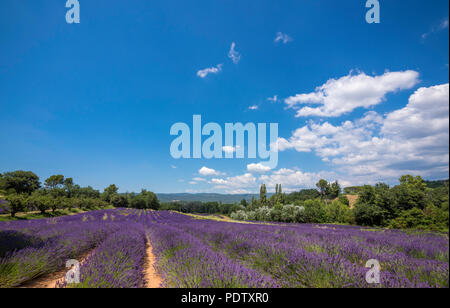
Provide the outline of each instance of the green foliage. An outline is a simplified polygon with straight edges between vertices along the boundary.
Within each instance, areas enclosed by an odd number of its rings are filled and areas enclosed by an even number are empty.
[[[347,194],[359,194],[359,193],[362,188],[361,186],[350,186],[352,187],[348,187],[344,188],[344,193]]]
[[[267,190],[265,184],[262,184],[260,188],[260,197],[259,201],[262,206],[266,205],[267,203]]]
[[[355,220],[356,224],[364,226],[382,226],[384,223],[385,211],[377,205],[369,203],[357,202],[355,206],[354,211]]]
[[[20,171],[8,172],[4,173],[2,177],[1,184],[3,189],[8,193],[26,194],[30,194],[34,191],[40,188],[39,176],[30,171],[26,171],[18,170]]]
[[[326,207],[326,212],[327,222],[331,223],[350,224],[354,223],[355,219],[353,213],[353,212],[349,207],[349,206],[337,200],[334,200],[330,205]]]
[[[139,209],[150,209],[157,210],[159,207],[159,201],[155,194],[152,192],[143,189],[140,194],[134,195],[136,194],[130,194],[128,195],[129,201],[129,207]]]
[[[339,181],[334,181],[329,187],[327,196],[329,199],[333,199],[337,198],[340,194],[341,192],[341,188],[338,182]]]
[[[64,176],[62,175],[53,175],[51,176],[45,180],[45,187],[51,189],[62,186],[64,183]]]
[[[111,185],[104,189],[104,191],[101,196],[103,200],[109,203],[110,203],[112,198],[118,195],[118,188],[115,184],[111,184]]]
[[[24,211],[26,207],[26,200],[27,196],[24,194],[9,194],[6,199],[9,203],[8,204],[10,211],[11,217],[15,217],[15,214],[21,211]]]
[[[297,192],[293,192],[287,195],[286,198],[286,202],[292,204],[297,202],[300,201],[312,200],[320,197],[320,194],[317,189],[304,189]]]
[[[326,180],[322,179],[317,183],[316,182],[316,186],[319,192],[322,199],[324,199],[327,195],[329,192],[330,185],[329,184]]]
[[[304,221],[307,223],[326,223],[327,221],[326,205],[323,201],[319,200],[315,199],[317,200],[308,200],[303,203],[304,209],[305,207],[304,214]]]
[[[418,208],[413,208],[409,210],[402,212],[399,217],[392,220],[389,225],[390,228],[401,229],[410,229],[429,230],[445,232],[448,232],[449,228],[449,214],[448,209],[441,209],[432,205],[423,211]]]
[[[405,175],[400,178],[400,185],[393,188],[393,192],[395,196],[396,202],[396,207],[401,210],[409,210],[413,208],[425,209],[428,205],[427,194],[426,195],[427,188],[425,184],[420,176],[414,177],[410,175]]]
[[[129,204],[128,200],[125,196],[117,194],[114,195],[110,197],[110,202],[114,207],[119,208],[125,208],[129,206]]]
[[[350,206],[350,202],[346,195],[341,195],[338,197],[338,201],[343,204],[347,206],[348,207]]]

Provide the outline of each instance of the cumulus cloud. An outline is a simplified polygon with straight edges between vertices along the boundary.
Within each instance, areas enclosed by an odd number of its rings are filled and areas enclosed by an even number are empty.
[[[240,59],[241,59],[241,55],[235,50],[236,45],[235,42],[232,42],[231,47],[229,51],[228,56],[233,62],[235,64],[239,63]]]
[[[213,176],[221,174],[217,171],[213,169],[203,166],[201,169],[199,169],[198,173],[203,176]]]
[[[426,88],[421,88],[411,95],[406,106],[383,116],[373,111],[368,111],[363,118],[352,121],[346,121],[338,125],[333,125],[327,122],[321,123],[312,122],[295,130],[290,138],[278,138],[277,145],[280,151],[294,149],[299,152],[313,152],[325,161],[329,161],[339,173],[345,175],[344,179],[351,181],[355,184],[376,182],[382,180],[396,180],[400,175],[408,173],[439,178],[447,176],[449,168],[449,84],[444,84]]]
[[[256,105],[252,105],[254,106],[250,106],[249,109],[250,110],[257,110],[260,108]]]
[[[260,175],[259,177],[249,172],[241,175],[223,178],[214,178],[209,183],[214,185],[213,190],[221,190],[230,193],[254,193],[258,191],[261,184],[265,183],[269,190],[274,190],[276,185],[277,184],[281,184],[285,192],[297,191],[306,188],[313,188],[318,181],[323,178],[332,181],[338,179],[341,183],[346,184],[345,180],[340,180],[337,174],[330,172],[309,173],[298,170],[284,168],[282,169],[271,171],[267,174]]]
[[[272,188],[277,184],[281,184],[285,192],[294,190],[298,190],[304,188],[308,188],[315,187],[315,184],[322,178],[330,178],[330,181],[335,178],[336,175],[315,173],[306,173],[299,170],[296,170],[284,168],[279,170],[275,171],[269,175],[263,175],[259,178],[260,182],[264,182],[267,187]]]
[[[280,41],[284,43],[285,44],[292,41],[292,38],[288,35],[284,33],[280,32],[278,32],[274,40],[275,43],[280,42]]]
[[[212,67],[201,70],[200,69],[197,73],[197,76],[201,78],[205,78],[208,74],[218,74],[222,69],[222,64],[218,64],[216,67]]]
[[[385,121],[382,130],[383,134],[398,138],[412,139],[448,132],[449,128],[449,84],[445,84],[426,88],[419,88],[409,99],[408,105],[406,107],[388,114]]]
[[[247,165],[247,169],[249,172],[256,173],[262,173],[267,172],[271,170],[271,168],[261,163],[256,163],[258,164],[252,163]]]
[[[285,102],[288,108],[292,108],[297,110],[296,117],[316,116],[325,117],[337,117],[350,112],[357,108],[368,108],[379,104],[385,100],[386,94],[397,91],[411,88],[419,82],[419,73],[409,70],[408,71],[392,72],[387,72],[380,76],[369,76],[364,73],[352,74],[336,79],[331,79],[321,86],[317,87],[315,92],[300,94],[286,98]],[[319,107],[301,106],[306,104],[308,104]]]
[[[214,189],[219,189],[227,191],[227,192],[238,189],[255,189],[258,185],[256,177],[250,173],[246,173],[246,174],[235,176],[223,178],[213,178],[210,183],[215,185]]]

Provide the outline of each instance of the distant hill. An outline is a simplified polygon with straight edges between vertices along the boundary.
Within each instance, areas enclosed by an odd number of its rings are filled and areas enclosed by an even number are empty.
[[[446,185],[444,184],[449,182],[448,178],[447,180],[443,180],[429,181],[424,181],[427,186],[427,187],[432,188],[436,188],[445,186]]]
[[[157,193],[157,196],[160,202],[186,201],[214,202],[231,203],[239,202],[243,199],[246,199],[247,201],[251,201],[252,197],[259,198],[259,194],[228,194],[206,193],[199,193],[195,194],[185,193]],[[270,196],[270,194],[267,195]]]

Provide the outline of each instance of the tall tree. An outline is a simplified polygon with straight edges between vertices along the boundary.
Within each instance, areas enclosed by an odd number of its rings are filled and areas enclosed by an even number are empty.
[[[7,196],[7,200],[9,201],[9,206],[11,217],[15,217],[16,213],[22,211],[24,211],[26,206],[26,195],[20,194],[11,194]]]
[[[337,180],[330,185],[328,194],[330,199],[334,199],[338,197],[339,196],[341,192],[341,188]]]
[[[260,188],[260,202],[263,207],[267,202],[267,192],[266,185],[264,184],[262,184]]]
[[[322,199],[323,199],[328,195],[330,186],[328,182],[324,179],[320,179],[318,183],[316,183],[316,186],[320,194]]]
[[[64,181],[64,188],[66,192],[68,198],[71,198],[73,194],[74,188],[75,188],[74,186],[73,179],[71,178],[66,178]]]
[[[107,202],[111,202],[111,200],[114,196],[118,194],[118,187],[114,184],[112,184],[105,188],[103,193],[102,195],[102,199]]]
[[[45,180],[45,186],[50,189],[54,189],[64,184],[64,176],[62,175],[53,175],[51,176]]]
[[[20,171],[8,172],[3,174],[2,180],[4,189],[9,193],[12,189],[16,193],[20,194],[23,193],[30,194],[34,191],[40,188],[39,176],[30,171],[26,171],[18,170]]]

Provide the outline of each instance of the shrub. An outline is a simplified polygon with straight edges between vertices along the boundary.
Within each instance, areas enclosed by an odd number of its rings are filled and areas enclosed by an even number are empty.
[[[382,208],[377,206],[366,203],[358,203],[355,205],[354,212],[355,220],[358,225],[369,226],[380,226],[384,225],[384,219],[385,213]]]

